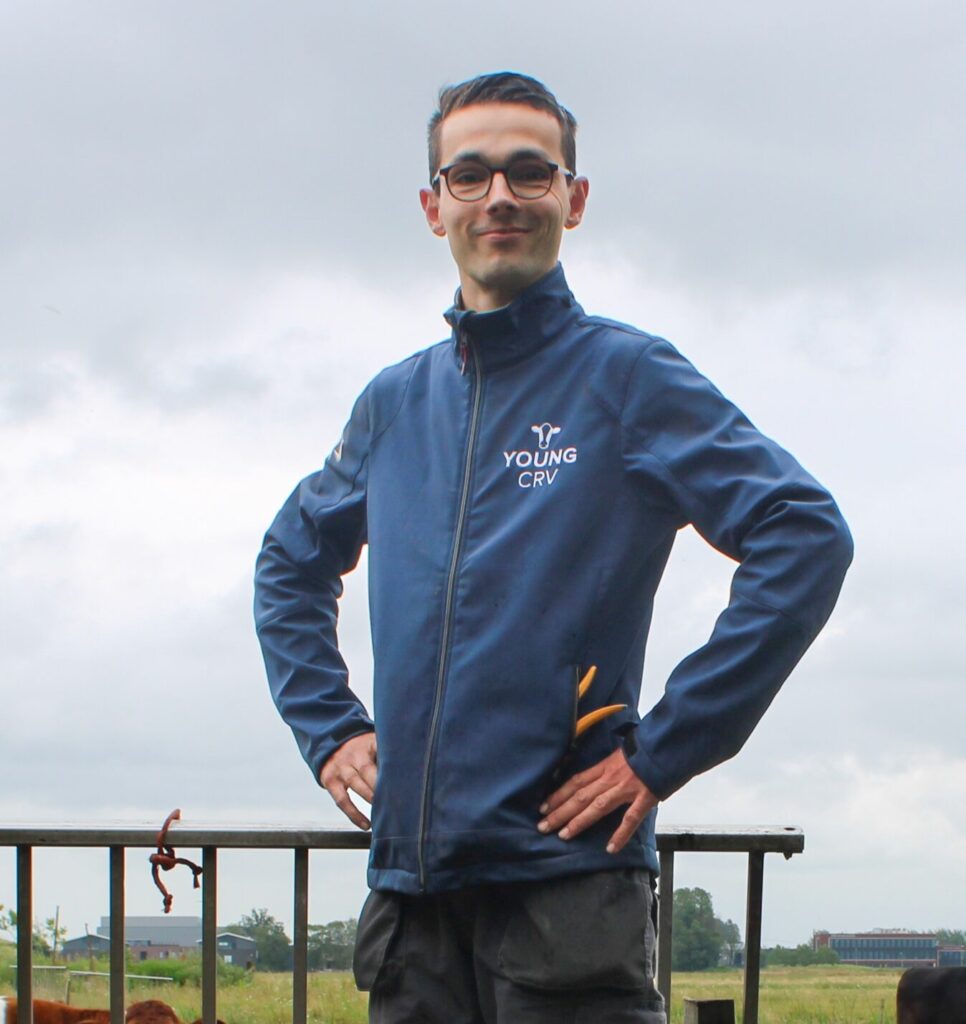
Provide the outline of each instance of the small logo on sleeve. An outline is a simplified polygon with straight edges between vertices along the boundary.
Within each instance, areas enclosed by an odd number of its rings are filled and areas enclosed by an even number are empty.
[[[503,452],[506,470],[517,472],[517,485],[524,489],[552,486],[557,479],[562,466],[575,463],[577,459],[577,448],[573,446],[556,446],[554,442],[564,428],[547,422],[531,425],[531,432],[536,435],[537,445],[535,449],[508,450]]]

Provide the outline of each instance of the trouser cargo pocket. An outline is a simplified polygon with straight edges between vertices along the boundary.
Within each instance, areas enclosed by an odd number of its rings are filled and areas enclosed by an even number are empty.
[[[402,966],[393,955],[393,941],[399,933],[402,919],[402,901],[396,893],[372,891],[364,904],[358,924],[353,960],[353,973],[358,990],[368,992],[379,986],[390,985]]]
[[[648,872],[635,870],[618,870],[568,877],[523,887],[509,914],[499,954],[499,970],[514,983],[534,988],[560,991],[593,988],[644,990],[653,986],[654,927],[652,917],[654,899]]]

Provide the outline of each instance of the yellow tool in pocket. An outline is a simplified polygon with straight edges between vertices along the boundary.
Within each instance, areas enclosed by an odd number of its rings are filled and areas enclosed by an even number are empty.
[[[575,742],[581,735],[598,722],[616,713],[626,709],[627,704],[618,704],[610,705],[596,709],[582,716],[579,715],[579,703],[589,690],[597,674],[597,667],[592,665],[577,685],[577,697],[573,738]]]

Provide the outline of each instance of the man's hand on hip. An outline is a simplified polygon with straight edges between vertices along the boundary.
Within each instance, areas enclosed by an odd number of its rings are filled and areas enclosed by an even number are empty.
[[[564,840],[572,838],[620,807],[629,804],[621,823],[608,842],[607,852],[616,853],[623,848],[651,810],[658,805],[658,799],[630,767],[622,749],[617,749],[594,766],[574,776],[554,792],[540,808],[540,812],[545,816],[538,825],[539,832],[548,833],[554,831]]]
[[[370,820],[355,806],[350,797],[350,791],[355,793],[367,802],[372,804],[377,778],[377,748],[375,732],[370,732],[353,737],[337,748],[324,764],[320,773],[320,783],[328,792],[336,804],[349,819],[362,830],[370,829]]]

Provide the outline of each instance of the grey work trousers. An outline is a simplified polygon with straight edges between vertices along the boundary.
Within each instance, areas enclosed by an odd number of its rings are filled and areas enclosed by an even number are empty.
[[[654,984],[656,905],[653,876],[645,870],[617,870],[522,884],[482,887],[428,896],[408,896],[386,892],[371,892],[360,917],[354,962],[357,986],[370,993],[369,1024],[666,1024],[663,1000]]]

